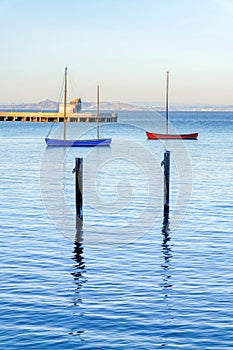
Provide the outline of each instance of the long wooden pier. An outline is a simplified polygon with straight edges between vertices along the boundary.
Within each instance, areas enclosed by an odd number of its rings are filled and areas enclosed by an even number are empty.
[[[3,111],[5,112],[0,112],[0,121],[7,122],[11,121],[14,122],[55,122],[59,123],[60,122],[64,122],[64,118],[63,113],[53,112],[9,112]],[[90,112],[80,112],[76,113],[66,113],[66,122],[97,122],[97,114]],[[99,122],[117,122],[117,113],[105,112],[101,112],[103,113],[99,113]]]

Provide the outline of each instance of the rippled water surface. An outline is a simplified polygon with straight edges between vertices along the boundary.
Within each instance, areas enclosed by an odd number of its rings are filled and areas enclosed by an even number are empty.
[[[114,138],[110,148],[82,149],[45,148],[44,138],[52,125],[44,123],[0,122],[1,170],[0,195],[0,303],[0,348],[5,350],[28,349],[136,349],[144,350],[159,349],[216,350],[233,348],[233,276],[232,183],[233,113],[170,112],[170,129],[182,132],[200,132],[198,141],[170,141],[166,143],[146,140],[145,130],[164,132],[164,116],[149,112],[121,112],[117,123],[106,124],[101,127],[102,135]],[[84,164],[83,174],[84,220],[82,229],[76,228],[75,209],[75,180],[72,172],[76,157],[82,157]],[[169,230],[163,230],[163,169],[161,165],[165,148],[171,150],[171,193]],[[95,124],[68,125],[68,134],[91,138],[95,133]],[[54,136],[61,134],[61,124],[53,132]]]

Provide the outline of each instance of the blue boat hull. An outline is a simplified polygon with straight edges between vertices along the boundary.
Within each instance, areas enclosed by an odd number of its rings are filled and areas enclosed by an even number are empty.
[[[45,143],[46,141],[47,146],[52,146],[71,147],[86,147],[105,146],[109,146],[111,143],[112,139],[99,139],[79,140],[71,140],[53,139],[45,138]]]

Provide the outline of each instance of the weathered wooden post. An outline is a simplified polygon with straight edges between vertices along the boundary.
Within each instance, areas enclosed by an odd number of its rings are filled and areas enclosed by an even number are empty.
[[[76,202],[76,213],[77,219],[83,220],[83,195],[82,197],[83,189],[83,158],[76,158],[75,161],[75,166],[74,170],[75,176],[75,182]]]
[[[168,217],[169,213],[169,193],[170,175],[170,151],[166,150],[164,153],[164,159],[161,164],[162,165],[164,166],[164,216]]]

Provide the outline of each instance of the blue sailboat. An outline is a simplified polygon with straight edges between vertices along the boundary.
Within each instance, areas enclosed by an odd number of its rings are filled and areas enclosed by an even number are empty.
[[[66,138],[66,122],[67,118],[66,116],[67,94],[67,67],[65,67],[65,77],[64,98],[64,113],[63,134],[63,139],[57,139],[49,138],[48,135],[45,139],[47,146],[66,147],[85,147],[106,146],[110,146],[112,139],[110,138],[100,138],[99,114],[99,86],[97,86],[97,138],[95,139],[79,139],[75,140],[75,139],[71,140]]]

